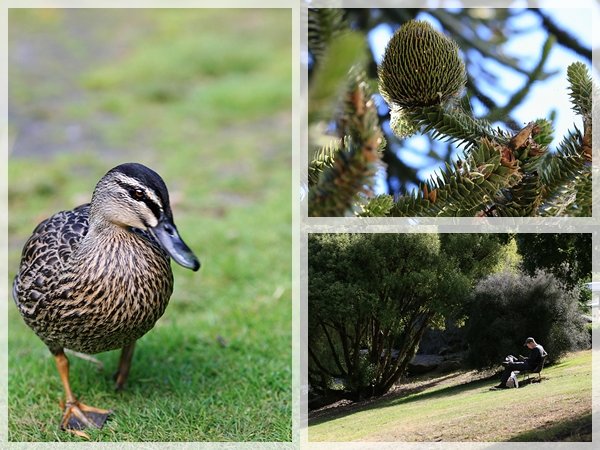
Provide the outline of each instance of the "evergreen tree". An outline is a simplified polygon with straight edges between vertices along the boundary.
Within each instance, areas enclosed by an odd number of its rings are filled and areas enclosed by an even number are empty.
[[[309,50],[314,59],[309,80],[309,114],[310,162],[308,184],[309,214],[313,216],[361,215],[366,216],[591,216],[591,116],[592,82],[585,64],[575,63],[568,67],[569,93],[573,108],[582,120],[582,126],[570,132],[553,153],[549,148],[553,132],[551,122],[546,118],[533,120],[518,131],[507,128],[493,128],[489,122],[503,119],[511,126],[510,112],[523,99],[534,82],[550,75],[543,70],[545,62],[556,39],[565,46],[569,36],[555,29],[544,45],[539,62],[528,74],[528,82],[502,107],[490,107],[486,118],[475,118],[463,94],[464,88],[483,102],[490,103],[469,76],[455,41],[435,30],[426,22],[399,17],[404,23],[391,38],[377,73],[379,92],[389,105],[391,127],[395,135],[386,135],[387,140],[403,138],[417,132],[428,133],[432,139],[452,142],[461,147],[463,155],[454,161],[446,161],[445,169],[421,184],[416,191],[375,197],[372,193],[374,177],[385,156],[386,141],[373,99],[375,81],[367,74],[371,66],[366,63],[364,37],[360,31],[349,29],[347,17],[358,14],[355,10],[345,15],[342,10],[309,10]],[[501,62],[518,68],[518,63],[494,51],[491,45],[481,47],[475,39],[471,45]],[[323,124],[333,121],[334,138],[323,144]],[[437,19],[458,28],[447,12],[436,9]],[[382,16],[394,13],[406,16],[406,10],[385,10]],[[472,17],[463,13],[461,19]]]

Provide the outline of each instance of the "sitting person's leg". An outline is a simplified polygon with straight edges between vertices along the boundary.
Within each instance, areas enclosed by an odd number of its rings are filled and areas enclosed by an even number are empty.
[[[526,363],[524,362],[515,362],[505,365],[505,366],[504,370],[501,376],[501,379],[499,387],[505,387],[506,383],[510,376],[512,372],[516,370],[519,371],[526,369]]]

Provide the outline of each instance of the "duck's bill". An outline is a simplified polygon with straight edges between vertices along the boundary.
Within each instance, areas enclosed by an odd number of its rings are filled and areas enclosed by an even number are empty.
[[[156,226],[148,229],[157,240],[165,251],[173,258],[173,260],[182,266],[197,272],[200,267],[200,263],[192,251],[181,238],[174,224],[169,220],[163,217]]]

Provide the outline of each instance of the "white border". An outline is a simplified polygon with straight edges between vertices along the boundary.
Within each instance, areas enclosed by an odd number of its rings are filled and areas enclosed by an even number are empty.
[[[0,53],[4,62],[5,69],[1,71],[0,94],[1,115],[0,124],[0,209],[2,213],[0,217],[0,297],[7,300],[4,305],[8,305],[9,294],[8,283],[8,189],[8,170],[7,165],[9,147],[8,126],[8,43],[7,31],[0,41]],[[8,403],[8,333],[7,308],[3,306],[0,309],[0,443],[8,440],[8,415],[7,411]],[[6,8],[1,8],[0,13],[0,29],[8,30],[8,14]]]
[[[557,232],[585,232],[598,229],[598,219],[568,219],[564,220],[510,219],[479,221],[472,219],[306,219],[306,201],[299,202],[300,179],[307,167],[306,98],[306,73],[301,67],[302,48],[298,37],[304,34],[307,2],[302,0],[170,0],[131,0],[127,1],[109,0],[81,0],[76,3],[68,0],[5,0],[0,8],[0,29],[8,30],[8,8],[72,8],[241,8],[248,7],[271,8],[291,8],[293,21],[293,108],[292,145],[293,161],[292,182],[293,234],[292,262],[293,276],[293,425],[293,444],[225,443],[85,443],[92,446],[123,449],[136,448],[205,448],[209,449],[252,448],[298,448],[299,443],[304,448],[384,449],[397,448],[462,448],[475,449],[488,447],[551,448],[592,448],[588,443],[505,444],[501,443],[425,443],[421,444],[373,443],[311,443],[306,446],[306,411],[302,412],[305,405],[300,397],[300,385],[305,384],[305,359],[301,350],[306,334],[306,237],[308,232],[329,232],[334,231],[361,232],[432,232],[438,228],[447,232],[531,232],[536,231]],[[0,44],[0,53],[5,64],[0,85],[0,99],[3,106],[0,124],[0,146],[2,153],[0,160],[0,204],[3,212],[0,217],[0,295],[6,300],[5,307],[0,308],[0,432],[0,446],[11,448],[36,447],[45,448],[64,447],[57,443],[7,443],[7,331],[6,308],[10,302],[7,269],[7,219],[8,215],[7,190],[7,161],[9,146],[7,124],[8,75],[7,71],[8,59],[6,30]],[[371,0],[368,7],[421,7],[425,2],[413,0]],[[314,7],[365,7],[365,1],[353,0],[322,1],[316,0],[309,3]],[[510,2],[498,0],[485,2],[463,1],[464,7],[492,7],[525,6],[525,2]],[[543,2],[541,6],[579,8],[594,5],[594,1],[574,0],[567,2],[556,0]],[[597,164],[599,153],[594,140],[594,199],[596,195],[598,175]],[[593,271],[598,274],[598,237],[594,234],[594,248]],[[594,411],[599,407],[598,384],[594,375],[593,390]],[[456,6],[456,2],[439,0],[427,3],[431,7]],[[593,415],[593,435],[598,435],[597,413]],[[598,358],[594,350],[593,362],[594,374],[598,374]],[[594,349],[598,348],[598,335],[594,332]],[[599,217],[596,204],[593,217]],[[593,34],[598,32],[594,23]],[[595,274],[594,281],[600,280]]]

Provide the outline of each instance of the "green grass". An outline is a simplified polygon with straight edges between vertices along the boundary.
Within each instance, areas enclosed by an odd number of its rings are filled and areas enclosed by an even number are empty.
[[[88,202],[96,181],[110,168],[124,161],[139,161],[159,171],[169,187],[178,230],[204,264],[197,274],[173,264],[176,287],[164,317],[138,343],[126,391],[114,393],[111,377],[120,355],[117,351],[97,355],[104,367],[100,370],[91,362],[71,357],[71,383],[75,393],[87,404],[116,411],[103,429],[88,432],[93,441],[290,441],[291,429],[291,14],[282,10],[145,10],[123,16],[117,11],[97,13],[81,10],[80,24],[88,33],[78,43],[62,25],[71,21],[64,11],[12,10],[10,44],[39,39],[63,59],[86,57],[90,48],[114,45],[124,39],[123,49],[102,63],[81,63],[69,74],[62,64],[39,60],[32,64],[47,71],[42,79],[37,71],[13,62],[10,69],[11,106],[23,115],[50,124],[60,138],[64,124],[78,123],[93,137],[76,148],[58,152],[59,144],[31,149],[35,156],[19,156],[18,139],[14,157],[9,160],[9,277],[17,271],[21,247],[37,223],[54,212]],[[15,307],[9,304],[9,440],[14,441],[81,441],[57,428],[61,415],[58,403],[64,393],[52,357],[44,345],[22,321]],[[111,24],[103,28],[93,24],[96,19]]]
[[[544,369],[542,382],[525,385],[518,389],[492,391],[488,390],[499,380],[471,380],[457,374],[434,380],[431,387],[406,396],[392,395],[361,405],[335,408],[309,422],[309,441],[531,441],[580,440],[589,441],[591,437],[591,351],[583,351],[571,355],[561,363]]]

